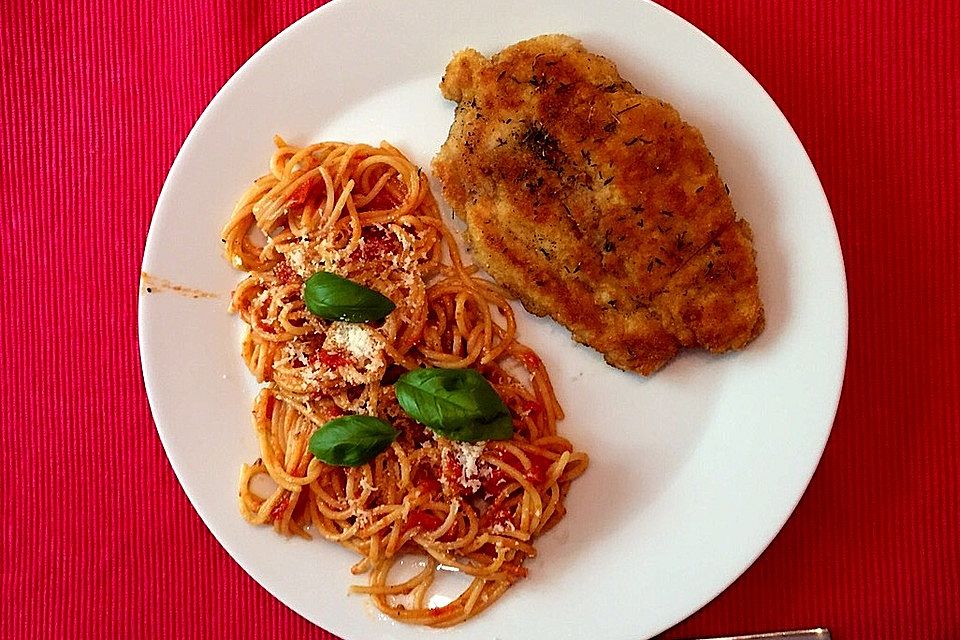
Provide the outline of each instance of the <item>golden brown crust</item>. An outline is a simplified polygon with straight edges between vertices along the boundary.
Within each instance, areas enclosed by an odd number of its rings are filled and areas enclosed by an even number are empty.
[[[757,275],[754,263],[755,252],[752,245],[752,234],[746,221],[739,220],[727,227],[702,250],[673,275],[664,289],[652,300],[652,307],[662,320],[664,326],[686,346],[699,346],[716,353],[742,348],[763,330],[765,319],[759,296]]]
[[[448,203],[467,223],[466,236],[478,262],[533,313],[551,316],[571,330],[575,339],[599,350],[613,366],[649,374],[664,365],[684,344],[719,351],[744,346],[763,326],[748,228],[735,224],[736,215],[712,157],[698,130],[684,122],[672,106],[640,93],[619,75],[613,62],[588,52],[572,37],[552,35],[521,42],[488,59],[469,49],[457,54],[448,65],[441,87],[443,95],[458,102],[455,122],[433,165]],[[730,250],[714,264],[729,264],[741,280],[697,277],[684,268],[721,237]]]

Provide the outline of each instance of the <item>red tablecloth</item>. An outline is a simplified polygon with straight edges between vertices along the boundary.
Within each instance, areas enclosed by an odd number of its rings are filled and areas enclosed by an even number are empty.
[[[2,637],[331,637],[288,610],[243,573],[209,534],[180,489],[155,433],[141,381],[136,336],[136,294],[143,243],[162,181],[191,125],[222,84],[260,45],[315,6],[315,2],[184,0],[141,2],[9,2],[0,13],[2,69],[2,198],[0,202],[0,267],[3,427]],[[829,625],[838,639],[960,638],[960,346],[960,224],[957,211],[960,182],[960,4],[953,0],[791,0],[671,0],[666,4],[716,39],[749,68],[780,105],[810,152],[832,204],[846,258],[851,318],[848,370],[836,424],[820,468],[793,518],[759,561],[718,599],[666,635],[672,637]]]

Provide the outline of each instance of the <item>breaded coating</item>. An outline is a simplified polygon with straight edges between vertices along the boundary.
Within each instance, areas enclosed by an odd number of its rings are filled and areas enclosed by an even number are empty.
[[[647,375],[659,369],[683,347],[702,347],[716,353],[743,347],[761,332],[764,323],[749,225],[737,218],[714,161],[698,130],[684,122],[670,104],[642,94],[619,75],[613,62],[585,50],[578,40],[553,34],[521,42],[488,59],[470,48],[457,54],[449,64],[440,87],[445,97],[458,103],[450,135],[432,164],[449,205],[467,224],[466,239],[478,263],[532,313],[550,316],[571,330],[573,338],[600,351],[611,365]]]

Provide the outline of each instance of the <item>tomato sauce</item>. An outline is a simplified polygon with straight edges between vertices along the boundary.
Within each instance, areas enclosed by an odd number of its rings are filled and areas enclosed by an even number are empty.
[[[354,253],[363,261],[377,260],[389,256],[394,256],[399,254],[402,248],[401,244],[397,236],[392,233],[376,228],[365,230],[362,246]]]
[[[288,197],[285,203],[286,207],[297,207],[302,205],[306,202],[309,192],[313,185],[312,180],[304,180]]]
[[[492,527],[499,526],[503,527],[512,522],[512,515],[510,509],[503,505],[494,504],[482,516],[480,522],[480,526],[485,529]]]
[[[524,352],[519,358],[524,365],[530,370],[540,369],[543,365],[542,360],[534,352]]]
[[[494,496],[498,494],[503,487],[508,483],[510,479],[508,475],[498,468],[494,468],[489,476],[482,478],[481,485],[486,494]]]
[[[275,334],[276,331],[273,325],[261,319],[257,319],[257,325],[262,332],[270,334]]]
[[[415,527],[419,527],[423,533],[434,531],[442,525],[444,521],[443,519],[431,512],[420,509],[411,510],[405,521],[406,526],[404,530],[409,530]]]
[[[541,486],[546,480],[549,469],[552,464],[550,459],[530,453],[525,453],[530,462],[530,467],[524,470],[519,459],[511,453],[497,450],[494,455],[499,459],[515,468],[523,470],[525,479],[535,486]],[[482,483],[486,492],[491,495],[495,495],[512,479],[502,470],[496,467],[488,478],[484,478]]]
[[[442,495],[442,487],[440,483],[436,478],[424,474],[414,482],[415,486],[418,487],[423,494],[438,497]]]
[[[281,520],[289,504],[290,495],[286,495],[278,501],[270,511],[270,516],[272,521],[276,522]]]
[[[382,209],[389,209],[396,208],[402,203],[405,196],[400,194],[396,195],[391,194],[386,188],[382,188],[371,201],[364,206],[362,210],[366,211]]]
[[[310,364],[321,364],[329,369],[333,369],[353,363],[346,355],[341,352],[331,351],[321,349],[314,352],[309,358]]]
[[[527,416],[534,417],[543,411],[543,405],[534,400],[529,400],[522,398],[518,398],[515,402],[515,413],[520,416]]]
[[[466,490],[459,482],[463,474],[463,468],[459,461],[451,455],[443,455],[441,465],[441,474],[447,486],[457,495],[463,494]]]

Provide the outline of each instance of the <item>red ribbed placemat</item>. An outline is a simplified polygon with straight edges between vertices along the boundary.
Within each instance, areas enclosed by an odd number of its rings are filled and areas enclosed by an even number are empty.
[[[3,494],[9,502],[4,511],[0,635],[17,637],[184,637],[331,638],[278,603],[239,569],[209,534],[180,489],[157,438],[141,382],[136,336],[136,293],[143,244],[157,195],[174,155],[203,107],[234,71],[269,38],[317,5],[306,1],[39,2],[7,5],[1,13],[3,191],[0,236]],[[851,318],[848,372],[837,421],[820,468],[793,518],[759,561],[723,595],[666,636],[677,637],[829,624],[837,639],[960,638],[960,314],[960,235],[957,209],[960,180],[960,4],[954,1],[672,0],[665,4],[704,30],[744,63],[775,98],[807,147],[831,200],[846,258]]]

